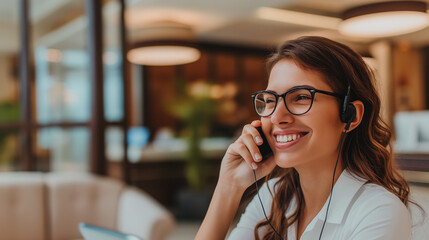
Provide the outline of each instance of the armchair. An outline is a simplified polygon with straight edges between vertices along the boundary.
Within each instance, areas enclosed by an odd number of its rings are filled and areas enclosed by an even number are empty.
[[[50,239],[55,240],[69,240],[82,238],[78,229],[79,222],[85,222],[104,227],[134,234],[144,239],[159,240],[165,239],[175,226],[174,218],[166,209],[144,192],[134,187],[127,186],[120,181],[111,178],[98,176],[86,173],[51,173],[29,172],[8,172],[0,174],[0,213],[0,239],[17,240],[43,240]]]

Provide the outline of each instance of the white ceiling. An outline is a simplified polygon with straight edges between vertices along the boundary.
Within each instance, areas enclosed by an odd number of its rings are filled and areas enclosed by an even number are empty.
[[[244,45],[249,45],[265,47],[270,46],[276,46],[286,39],[292,38],[302,35],[323,35],[344,42],[356,48],[365,46],[372,42],[382,40],[407,42],[415,46],[429,45],[429,28],[411,34],[383,39],[360,39],[343,36],[336,31],[294,24],[261,19],[256,16],[256,11],[261,7],[273,7],[326,16],[339,17],[343,11],[353,7],[376,2],[381,2],[386,0],[285,0],[217,0],[213,1],[187,0],[178,1],[174,0],[128,0],[129,17],[135,15],[141,16],[140,26],[147,22],[158,20],[163,17],[172,20],[183,21],[194,28],[199,39],[205,41],[214,41]],[[127,19],[130,27],[134,25],[132,19]],[[189,18],[183,17],[184,14]]]
[[[277,45],[287,38],[291,38],[301,35],[317,34],[326,36],[358,46],[367,44],[381,39],[358,39],[341,36],[337,31],[308,27],[300,25],[260,19],[255,14],[259,7],[272,7],[330,16],[339,16],[345,9],[366,3],[379,2],[381,0],[339,0],[333,1],[325,0],[184,0],[127,0],[128,11],[127,20],[129,29],[134,30],[146,24],[161,20],[177,21],[189,25],[194,29],[198,40],[224,43],[264,47]],[[37,40],[49,37],[44,34],[52,29],[57,29],[69,19],[75,18],[77,14],[83,14],[85,0],[29,0],[31,8],[31,19],[34,24],[33,28],[38,31]],[[0,0],[0,52],[18,50],[17,42],[18,36],[17,26],[19,1]],[[391,42],[400,41],[406,42],[416,46],[429,45],[429,28],[410,34],[384,39]],[[60,34],[67,31],[61,30],[50,33],[49,38],[59,41],[72,42],[66,34],[62,39]],[[116,0],[112,0],[110,10],[113,15],[117,14],[118,5]],[[85,25],[83,22],[81,33],[86,34]],[[73,26],[76,32],[76,24],[68,24]]]

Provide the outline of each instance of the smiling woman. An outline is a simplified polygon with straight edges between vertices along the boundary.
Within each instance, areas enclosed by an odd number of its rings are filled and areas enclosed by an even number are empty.
[[[209,210],[195,239],[223,239],[245,189],[253,183],[252,174],[257,179],[266,176],[266,184],[258,191],[258,195],[248,205],[237,226],[230,235],[228,239],[299,239],[303,240],[326,239],[354,239],[358,240],[379,239],[403,240],[411,237],[411,216],[407,208],[410,203],[408,184],[393,165],[390,142],[391,132],[380,118],[380,101],[374,86],[374,76],[360,55],[344,45],[322,37],[302,37],[284,43],[268,61],[270,73],[267,89],[253,94],[255,109],[261,119],[244,126],[242,134],[228,149],[222,161],[218,183]],[[266,160],[262,158],[257,147],[262,143],[260,133],[255,129],[261,126],[274,155]],[[268,217],[263,207],[268,209]]]

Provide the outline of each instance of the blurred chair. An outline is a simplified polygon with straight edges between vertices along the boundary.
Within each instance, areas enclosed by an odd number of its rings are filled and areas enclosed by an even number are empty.
[[[174,218],[167,210],[148,195],[135,187],[127,186],[120,181],[111,178],[97,176],[86,173],[51,173],[29,172],[8,172],[0,174],[0,239],[15,240],[44,240],[48,239],[55,240],[69,240],[82,238],[78,229],[79,222],[84,222],[136,235],[146,240],[164,240],[175,226]]]
[[[396,136],[395,147],[395,151],[400,152],[429,152],[429,111],[425,111],[405,112],[398,112],[394,117],[394,127]]]

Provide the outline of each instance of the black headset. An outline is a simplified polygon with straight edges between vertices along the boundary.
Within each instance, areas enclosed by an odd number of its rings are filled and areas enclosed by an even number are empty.
[[[321,239],[326,222],[332,197],[333,190],[335,179],[335,175],[341,151],[345,137],[348,131],[351,124],[354,120],[356,116],[356,109],[354,105],[350,102],[350,83],[347,88],[347,92],[345,96],[344,97],[342,105],[340,107],[340,118],[342,122],[346,123],[346,125],[340,141],[340,149],[338,153],[333,174],[331,188],[327,207],[324,220],[323,223],[319,237],[319,240],[321,240]]]
[[[350,85],[348,85],[347,89],[347,93],[344,98],[342,105],[340,107],[340,118],[342,122],[347,123],[345,127],[345,130],[348,131],[351,123],[352,123],[356,116],[356,109],[354,105],[350,102]]]

